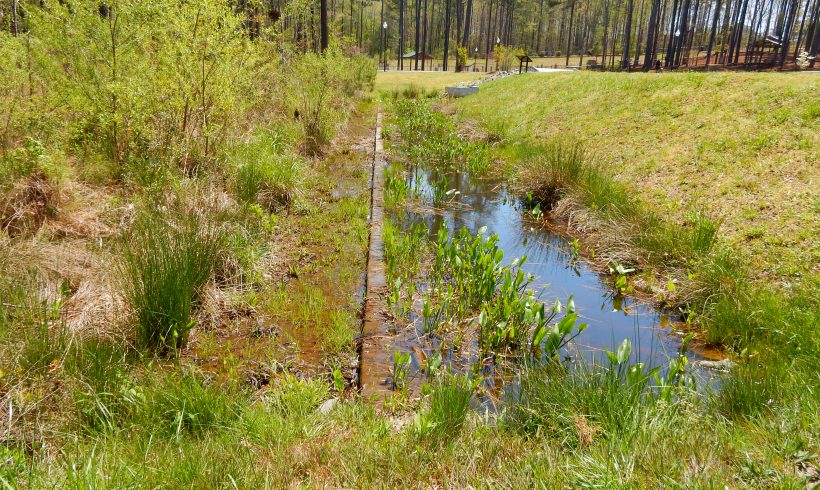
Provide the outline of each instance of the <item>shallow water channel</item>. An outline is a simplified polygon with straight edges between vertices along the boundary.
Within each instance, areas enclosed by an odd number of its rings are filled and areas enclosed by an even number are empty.
[[[677,355],[681,345],[681,336],[672,329],[669,316],[637,298],[616,296],[603,276],[582,259],[574,259],[569,240],[531,218],[518,199],[506,191],[503,182],[489,179],[475,179],[464,173],[447,173],[448,187],[452,194],[450,201],[437,208],[422,205],[388,213],[389,217],[406,228],[420,220],[425,222],[433,242],[440,227],[446,226],[451,233],[465,227],[473,234],[483,227],[487,227],[487,234],[498,234],[498,246],[504,251],[504,264],[526,255],[527,259],[522,269],[536,277],[531,285],[548,306],[557,299],[565,304],[572,294],[580,319],[589,326],[572,343],[565,354],[566,358],[606,361],[603,350],[615,350],[625,338],[632,343],[632,361],[654,366],[667,364],[669,358]],[[438,351],[445,363],[462,370],[477,363],[484,364],[483,373],[492,385],[499,387],[511,379],[514,370],[502,374],[485,359],[480,359],[475,341],[471,346],[454,349],[424,331],[421,319],[412,312],[406,325],[397,325],[392,350],[411,353],[411,369],[416,372],[423,367],[424,360]],[[434,186],[444,174],[416,168],[409,176],[407,183],[422,202],[430,202]],[[704,359],[699,353],[690,351],[686,353],[690,360]]]

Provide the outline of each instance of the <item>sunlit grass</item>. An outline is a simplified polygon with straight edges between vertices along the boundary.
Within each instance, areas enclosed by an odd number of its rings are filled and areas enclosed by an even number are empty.
[[[470,73],[438,72],[390,71],[386,72],[380,71],[376,74],[375,92],[389,92],[397,90],[400,91],[408,88],[412,85],[423,91],[433,90],[442,93],[445,87],[460,83],[479,79],[487,75],[483,73]]]

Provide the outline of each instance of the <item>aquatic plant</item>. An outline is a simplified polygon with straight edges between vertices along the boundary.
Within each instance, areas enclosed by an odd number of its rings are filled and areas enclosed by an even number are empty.
[[[459,135],[454,122],[446,115],[434,109],[429,101],[418,99],[405,99],[394,102],[395,121],[402,139],[403,149],[411,161],[421,163],[441,170],[463,170],[475,175],[485,174],[489,169],[490,160],[487,143],[472,141]]]
[[[424,243],[427,233],[427,227],[423,222],[415,223],[407,232],[403,231],[392,220],[385,220],[382,233],[384,250],[385,270],[388,287],[387,303],[396,316],[404,316],[412,305],[415,292],[415,280],[420,271],[421,263],[425,250]]]
[[[577,319],[572,298],[568,302],[567,313],[559,322],[552,324],[562,309],[559,301],[548,310],[530,287],[534,277],[522,269],[526,256],[514,260],[508,265],[502,264],[503,252],[497,245],[498,236],[494,234],[487,235],[484,226],[473,236],[464,227],[453,237],[449,237],[445,229],[440,230],[437,237],[434,264],[429,276],[430,284],[422,300],[422,320],[425,331],[434,332],[446,325],[454,325],[466,328],[475,320],[478,328],[480,347],[491,350],[531,348],[549,359],[586,328],[586,324],[576,325]]]
[[[410,189],[405,179],[398,170],[393,167],[386,167],[384,173],[384,205],[388,208],[393,208],[403,205],[410,195]]]
[[[433,184],[432,201],[433,205],[437,206],[441,204],[452,193],[448,191],[449,180],[446,175],[442,175],[442,177]]]
[[[632,290],[632,287],[629,285],[627,277],[629,273],[635,272],[635,268],[628,268],[616,262],[609,266],[609,272],[613,277],[613,287],[617,295],[622,295]]]
[[[393,355],[392,378],[392,386],[394,390],[401,391],[406,390],[410,375],[410,353],[404,352],[394,351]]]

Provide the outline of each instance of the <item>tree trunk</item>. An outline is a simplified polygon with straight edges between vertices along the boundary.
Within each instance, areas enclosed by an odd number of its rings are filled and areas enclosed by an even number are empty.
[[[421,4],[421,0],[415,0],[415,39],[414,48],[415,52],[414,61],[414,70],[418,71],[419,67],[419,60],[420,38],[420,22]]]
[[[654,61],[654,48],[657,31],[658,18],[660,6],[660,0],[653,0],[650,15],[649,24],[647,30],[647,41],[644,59],[643,70],[650,70]]]
[[[425,66],[425,54],[427,51],[427,41],[428,19],[428,0],[424,0],[424,10],[422,46],[422,71],[424,71],[426,67]]]
[[[468,49],[471,28],[472,16],[473,0],[467,0],[465,16],[464,21],[464,25],[463,36],[461,46]]]
[[[403,70],[404,68],[403,64],[404,46],[404,33],[405,35],[404,24],[405,0],[399,0],[399,43],[398,50],[397,65],[398,69]]]
[[[721,0],[716,0],[716,5],[715,7],[712,25],[709,43],[707,48],[706,67],[710,66],[711,56],[716,36],[717,27],[719,20],[721,8]]]
[[[446,0],[445,7],[445,27],[444,42],[443,65],[443,70],[448,72],[449,42],[450,38],[451,18],[451,4],[450,0]]]
[[[678,8],[678,0],[674,0],[673,4],[673,8],[670,17],[671,21],[670,22],[669,35],[667,40],[665,56],[665,66],[670,67],[673,61],[673,45],[675,38],[675,31],[677,26]]]
[[[539,10],[537,27],[536,42],[536,46],[535,50],[537,54],[541,53],[542,30],[543,18],[543,12],[544,0],[540,0],[539,5]]]
[[[320,19],[321,41],[321,51],[325,51],[328,47],[329,42],[328,25],[328,11],[327,0],[320,0]]]
[[[641,44],[643,40],[643,29],[645,9],[645,2],[642,0],[641,5],[639,16],[638,29],[634,59],[633,66],[637,67],[639,65],[641,48]]]
[[[574,13],[575,5],[576,0],[572,0],[570,8],[570,13],[569,26],[567,32],[566,55],[566,61],[565,66],[569,66],[570,50],[571,43],[572,39],[571,35],[572,31],[574,17]]]
[[[625,24],[624,47],[622,55],[621,68],[628,68],[629,64],[629,53],[631,41],[631,34],[632,20],[634,8],[634,0],[629,0],[628,2],[626,23]]]

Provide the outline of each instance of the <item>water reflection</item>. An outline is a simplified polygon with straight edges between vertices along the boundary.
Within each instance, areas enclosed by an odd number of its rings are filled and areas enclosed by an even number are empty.
[[[526,218],[526,213],[516,198],[508,193],[501,181],[472,179],[467,174],[447,173],[448,188],[458,191],[453,200],[435,211],[404,211],[401,216],[394,216],[407,228],[420,221],[426,223],[433,241],[442,225],[453,232],[465,227],[473,234],[486,225],[488,232],[497,234],[507,263],[518,257],[527,256],[523,269],[535,277],[532,286],[541,293],[542,300],[550,304],[557,299],[564,303],[573,294],[578,314],[589,326],[572,344],[581,357],[602,359],[602,350],[615,350],[624,338],[632,341],[632,361],[656,365],[666,364],[670,356],[676,355],[681,343],[668,327],[668,318],[649,305],[641,303],[633,298],[615,296],[603,277],[584,260],[576,260],[566,239]],[[420,367],[422,359],[440,348],[437,338],[426,336],[418,326],[410,336],[397,342],[397,347],[414,351],[414,367]],[[415,194],[429,201],[434,192],[434,183],[440,181],[443,174],[416,168],[409,173],[408,182]],[[469,344],[459,352],[450,345],[442,356],[463,363],[484,362]],[[700,359],[696,352],[688,352],[690,359]]]

